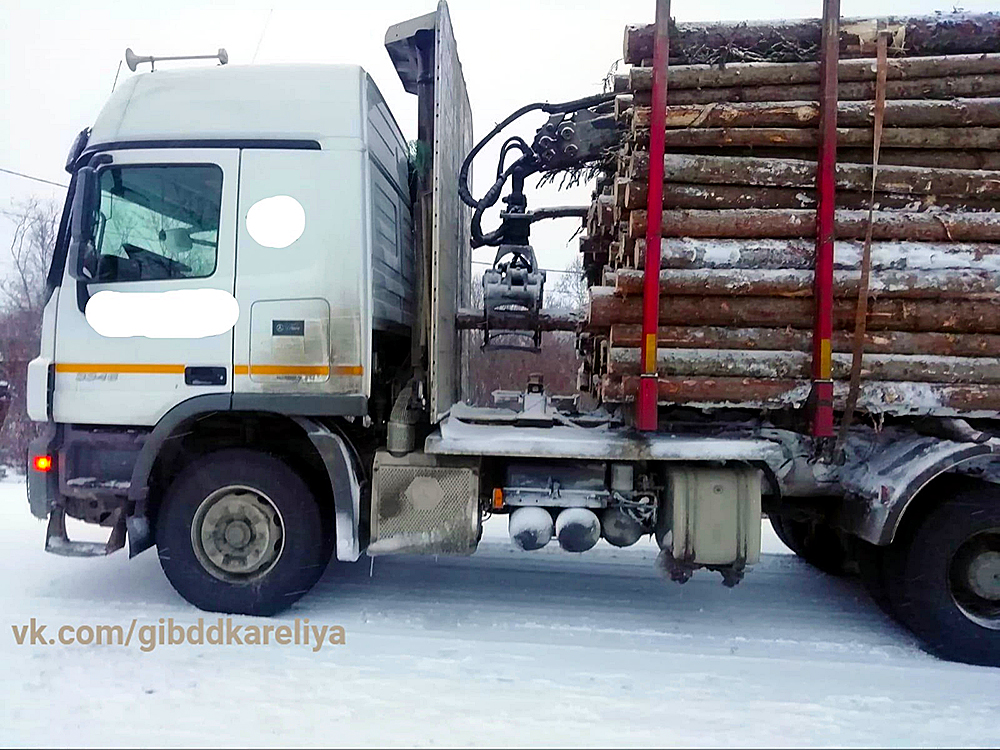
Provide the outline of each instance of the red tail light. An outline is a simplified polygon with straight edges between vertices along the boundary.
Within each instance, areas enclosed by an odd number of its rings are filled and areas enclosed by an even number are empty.
[[[33,457],[33,466],[36,471],[43,472],[49,472],[53,467],[53,458],[47,454]]]

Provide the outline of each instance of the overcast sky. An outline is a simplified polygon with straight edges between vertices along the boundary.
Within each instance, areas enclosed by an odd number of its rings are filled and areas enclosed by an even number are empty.
[[[180,0],[116,2],[104,1],[5,0],[0,8],[0,74],[3,78],[0,117],[0,167],[63,183],[69,179],[62,167],[75,134],[92,123],[109,94],[126,46],[143,55],[204,54],[226,47],[231,64],[256,64],[281,62],[358,63],[368,70],[380,87],[408,140],[416,136],[416,98],[405,93],[384,49],[384,33],[389,25],[434,10],[435,0],[302,1],[246,0],[235,2]],[[477,139],[520,105],[537,100],[561,101],[598,92],[609,69],[621,56],[623,27],[628,23],[652,20],[655,0],[451,0],[450,8],[471,101]],[[821,1],[674,0],[671,14],[678,20],[727,20],[751,18],[791,18],[821,14]],[[532,242],[543,266],[562,269],[573,260],[577,242],[568,240],[579,222],[565,219],[534,226]],[[940,0],[842,0],[843,16],[914,15],[953,8]],[[62,201],[64,191],[0,173],[0,209],[34,195]],[[588,203],[590,187],[559,192],[551,188],[529,193],[529,206]],[[495,167],[495,151],[485,152],[477,163],[477,193],[482,194]],[[544,116],[525,117],[510,129],[530,140]],[[9,224],[0,218],[0,255],[6,260],[11,237]],[[968,11],[996,10],[997,0],[970,0],[961,4]],[[491,250],[479,250],[475,258],[492,261]],[[133,75],[122,63],[120,77]]]

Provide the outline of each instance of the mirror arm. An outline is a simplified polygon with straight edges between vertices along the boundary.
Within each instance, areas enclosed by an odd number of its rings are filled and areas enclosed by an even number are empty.
[[[85,316],[87,303],[89,302],[90,296],[87,280],[77,279],[76,284],[76,293],[78,309]]]

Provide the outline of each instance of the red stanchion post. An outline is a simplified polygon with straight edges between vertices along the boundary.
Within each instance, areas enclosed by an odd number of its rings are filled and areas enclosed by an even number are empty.
[[[824,0],[821,47],[820,133],[817,178],[817,234],[814,289],[816,308],[813,342],[812,392],[810,397],[811,411],[811,434],[818,438],[832,437],[834,433],[833,412],[833,385],[831,367],[831,354],[835,221],[835,183],[837,132],[839,34],[840,0]]]
[[[657,430],[657,397],[658,393],[657,342],[660,291],[659,286],[664,167],[664,151],[667,91],[667,72],[669,61],[670,0],[657,0],[656,7],[653,65],[652,111],[650,124],[648,214],[643,291],[642,354],[642,367],[636,412],[636,427],[643,432]]]

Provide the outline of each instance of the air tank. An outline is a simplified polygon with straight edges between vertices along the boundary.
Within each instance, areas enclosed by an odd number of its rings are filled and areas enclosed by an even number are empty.
[[[583,552],[590,549],[599,541],[601,534],[601,524],[596,514],[589,509],[576,507],[563,509],[556,518],[555,530],[556,536],[561,547],[565,550],[571,552]]]
[[[526,506],[515,509],[509,516],[509,531],[513,544],[523,550],[530,551],[540,549],[550,541],[553,535],[553,522],[551,514],[546,509],[535,506]]]
[[[643,528],[640,523],[620,508],[607,508],[602,512],[600,521],[602,536],[611,544],[617,547],[627,547],[636,543],[643,534]]]

